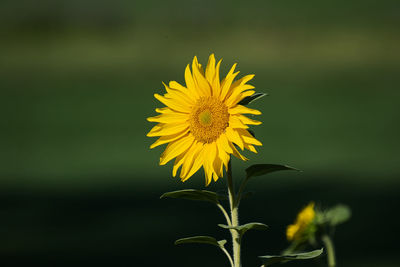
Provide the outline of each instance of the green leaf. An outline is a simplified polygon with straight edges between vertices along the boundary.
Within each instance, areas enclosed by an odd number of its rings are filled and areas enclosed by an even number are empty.
[[[238,104],[241,105],[247,105],[252,102],[269,94],[263,93],[254,93],[253,95],[249,96],[246,97],[241,100]]]
[[[264,230],[268,229],[268,226],[262,223],[259,223],[255,222],[253,223],[248,223],[243,225],[235,226],[230,226],[222,224],[218,224],[218,226],[219,226],[226,229],[234,229],[239,232],[239,236],[243,236],[245,232],[252,229],[257,230]]]
[[[326,222],[333,226],[340,224],[348,220],[351,216],[351,211],[349,207],[345,205],[341,204],[339,204],[332,208],[327,211],[326,210],[325,217]]]
[[[207,236],[196,236],[192,237],[182,238],[175,241],[175,245],[186,244],[191,243],[195,243],[208,244],[212,245],[223,248],[225,244],[227,242],[226,240],[222,240],[218,241],[213,237]]]
[[[164,197],[174,198],[178,198],[191,200],[206,201],[211,202],[217,204],[219,203],[219,199],[223,199],[224,197],[214,192],[205,190],[185,189],[186,190],[181,190],[164,193],[160,198],[166,198]]]
[[[247,178],[253,177],[256,176],[260,176],[273,172],[285,170],[294,170],[299,171],[299,170],[292,167],[286,165],[270,164],[254,164],[246,169]]]
[[[291,254],[283,255],[273,255],[259,256],[263,263],[263,266],[268,266],[274,263],[281,263],[293,260],[302,260],[315,258],[319,256],[323,253],[323,248],[319,249],[321,250],[316,250],[308,252]]]

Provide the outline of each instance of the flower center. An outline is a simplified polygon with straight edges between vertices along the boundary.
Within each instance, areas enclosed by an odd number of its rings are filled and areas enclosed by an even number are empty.
[[[210,126],[212,123],[212,115],[210,111],[210,110],[207,109],[207,110],[202,111],[199,115],[199,121],[201,125],[206,126]]]
[[[224,131],[228,125],[229,121],[229,115],[228,110],[224,103],[213,97],[203,97],[198,100],[194,106],[189,120],[191,132],[197,141],[205,143],[210,143],[216,140]]]

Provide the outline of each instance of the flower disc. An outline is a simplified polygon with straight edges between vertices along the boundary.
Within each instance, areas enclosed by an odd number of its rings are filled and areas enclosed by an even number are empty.
[[[196,103],[193,108],[189,121],[190,127],[190,131],[193,135],[196,140],[203,143],[211,143],[217,140],[220,135],[225,131],[229,124],[229,116],[228,109],[225,104],[220,101],[216,98],[212,97],[201,97]]]

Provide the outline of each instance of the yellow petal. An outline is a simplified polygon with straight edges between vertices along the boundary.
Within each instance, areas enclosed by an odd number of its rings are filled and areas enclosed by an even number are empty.
[[[249,114],[260,115],[261,113],[261,112],[255,109],[251,109],[246,107],[242,105],[236,105],[235,107],[228,109],[228,112],[231,114]]]
[[[192,65],[193,75],[195,82],[196,85],[197,83],[197,88],[201,93],[204,96],[210,96],[211,94],[211,89],[208,82],[204,76],[201,72],[199,68],[199,65],[197,61],[197,57],[194,57],[193,63]]]
[[[290,241],[294,239],[294,237],[298,231],[299,230],[299,226],[295,224],[294,224],[287,226],[286,235],[288,240]]]
[[[196,97],[193,95],[189,89],[183,86],[177,82],[175,81],[171,81],[169,82],[169,86],[172,90],[173,89],[177,90],[183,93],[193,102],[197,101],[196,100]]]
[[[232,102],[242,93],[247,90],[252,89],[255,87],[246,83],[254,77],[255,75],[251,74],[253,75],[247,75],[236,81],[232,84],[231,89],[228,93],[226,98],[227,100],[227,102]]]
[[[184,131],[171,135],[162,136],[155,142],[150,146],[150,149],[152,149],[158,146],[162,145],[166,143],[169,143],[178,139],[185,135],[188,131],[188,129]]]
[[[207,187],[210,183],[212,179],[212,173],[213,173],[210,165],[209,162],[210,156],[209,158],[210,148],[211,150],[210,144],[206,144],[204,145],[203,160],[203,165],[205,176],[206,185]]]
[[[245,142],[244,147],[254,153],[258,153],[254,146],[249,144],[246,144]]]
[[[171,113],[163,114],[152,117],[147,118],[147,119],[149,122],[168,123],[182,123],[188,120],[189,119],[188,114],[175,112],[173,113]]]
[[[213,95],[217,97],[219,97],[221,93],[220,76],[220,67],[222,60],[222,58],[217,64],[215,71],[215,75],[212,83],[213,91]]]
[[[194,140],[193,136],[191,134],[187,134],[187,135],[181,138],[180,139],[168,144],[168,145],[163,153],[160,158],[160,165],[164,165],[172,159],[183,153],[190,148]]]
[[[192,68],[193,72],[195,68],[197,70],[204,76],[204,71],[201,64],[199,64],[197,57],[198,56],[194,56],[192,63]]]
[[[217,144],[214,142],[209,144],[210,148],[209,150],[209,154],[207,154],[208,162],[210,168],[215,172],[214,165],[214,160],[217,156]]]
[[[222,143],[221,138],[219,138],[216,142],[217,145],[218,155],[226,169],[228,168],[229,155],[228,154],[225,150]],[[226,144],[229,146],[229,143]],[[231,150],[230,146],[229,149]]]
[[[212,178],[214,181],[215,183],[219,178],[217,174],[217,173],[214,172],[212,176]]]
[[[152,128],[147,135],[149,137],[154,136],[158,136],[156,135],[152,135],[155,134],[157,132],[158,132],[163,128],[164,124],[158,124],[153,127]]]
[[[215,66],[216,62],[214,54],[211,54],[209,57],[208,63],[206,68],[206,72],[205,74],[206,78],[210,84],[212,84],[215,74]]]
[[[237,64],[235,63],[232,67],[230,71],[228,73],[226,77],[223,81],[221,85],[221,91],[220,100],[224,101],[229,91],[233,81],[238,74],[240,72],[233,73]]]
[[[227,138],[226,134],[221,134],[219,138],[218,137],[217,141],[221,146],[222,149],[226,152],[230,154],[234,153],[233,152],[229,144],[229,142]]]
[[[247,90],[249,91],[245,91],[238,94],[233,94],[227,99],[226,104],[228,107],[232,107],[239,103],[241,100],[248,96],[250,96],[254,94],[256,92],[253,90]]]
[[[176,99],[173,99],[162,96],[158,94],[154,94],[154,97],[161,102],[170,108],[170,109],[178,111],[178,112],[189,113],[191,112],[191,110],[190,106],[187,106],[177,102]]]
[[[179,83],[175,81],[170,81],[169,84],[169,88],[174,89],[180,91],[184,93],[187,93],[188,91],[188,89]]]
[[[180,175],[181,181],[185,181],[189,178],[200,168],[202,164],[198,162],[196,162],[196,158],[198,157],[201,152],[203,148],[203,144],[199,142],[195,141],[192,146],[190,150],[185,154],[187,154],[184,160],[184,161]],[[192,168],[197,168],[191,174],[190,171],[194,169]]]
[[[223,162],[221,158],[219,156],[219,149],[217,143],[215,143],[216,151],[216,155],[213,162],[213,168],[215,172],[215,176],[213,176],[214,181],[216,181],[218,178],[223,176]]]
[[[253,137],[247,130],[243,129],[239,129],[237,130],[239,134],[242,138],[245,143],[253,145],[262,146],[262,143]]]
[[[155,111],[162,114],[175,113],[177,112],[173,110],[171,110],[171,109],[167,107],[162,107],[164,108],[156,108]]]
[[[213,179],[215,180],[215,176],[217,176],[216,172],[218,171],[213,167],[215,166],[214,163],[216,159],[217,157],[218,159],[217,152],[217,145],[215,142],[213,143],[208,144],[208,149],[205,160],[205,165],[209,166],[208,167],[207,181]],[[219,170],[219,165],[218,168]]]
[[[190,178],[193,174],[199,170],[203,164],[203,159],[202,155],[203,153],[203,149],[202,145],[200,142],[201,146],[194,156],[194,160],[193,163],[190,168],[189,171],[182,179],[183,182]]]
[[[298,214],[297,218],[296,223],[306,226],[307,225],[314,219],[315,215],[314,206],[314,202],[311,202]]]
[[[205,169],[204,168],[205,180],[205,186],[207,187],[209,185],[212,180],[212,172],[208,173],[209,172]]]
[[[163,84],[167,92],[167,95],[164,95],[165,98],[168,94],[169,99],[170,98],[181,105],[187,106],[191,106],[195,103],[194,100],[189,97],[190,93],[183,91],[171,88],[164,83]]]
[[[241,128],[245,129],[250,128],[242,122],[239,118],[240,117],[234,116],[230,116],[229,122],[229,126],[232,128]]]
[[[245,84],[249,81],[253,79],[255,76],[254,74],[249,74],[251,75],[247,75],[237,81],[237,84]]]
[[[199,96],[199,95],[196,88],[195,82],[191,73],[190,69],[189,64],[188,64],[185,70],[185,78],[186,86],[192,95],[196,97],[197,99]]]
[[[243,123],[249,125],[258,125],[262,124],[262,122],[255,120],[253,120],[243,115],[238,115],[238,119]],[[230,117],[234,117],[236,116],[232,116]]]
[[[179,133],[188,129],[189,128],[189,124],[187,123],[176,123],[172,124],[159,124],[153,127],[149,133],[146,135],[149,137],[159,136],[170,135],[174,134]]]
[[[252,137],[242,136],[243,139],[245,143],[258,146],[262,146],[262,143],[256,139]]]
[[[229,141],[234,143],[240,147],[242,151],[244,149],[244,145],[243,141],[236,130],[233,129],[229,126],[230,127],[226,128],[226,134]]]
[[[180,166],[183,164],[185,156],[187,155],[183,153],[181,155],[177,156],[174,162],[173,170],[172,174],[173,172],[173,177],[175,177]]]
[[[252,79],[253,79],[255,75],[253,74],[250,75],[247,75],[236,81],[232,84],[232,85],[233,90],[240,90],[244,91],[249,89],[253,89],[255,87],[246,83]]]
[[[230,144],[231,147],[233,151],[233,155],[238,158],[244,161],[247,161],[248,159],[239,153],[239,152],[233,144]]]

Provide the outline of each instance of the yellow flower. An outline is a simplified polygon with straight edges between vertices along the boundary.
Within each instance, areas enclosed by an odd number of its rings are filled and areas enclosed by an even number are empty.
[[[306,207],[301,210],[297,216],[295,223],[288,226],[286,232],[287,239],[290,241],[295,240],[299,240],[301,239],[303,234],[313,220],[315,216],[314,206],[314,202],[310,202]]]
[[[238,104],[242,99],[255,93],[252,86],[246,83],[255,76],[250,74],[238,80],[234,81],[239,72],[235,72],[235,63],[225,78],[220,82],[219,71],[222,59],[216,65],[215,54],[211,54],[205,72],[195,56],[192,63],[192,73],[188,64],[185,70],[185,87],[175,81],[171,81],[168,86],[164,84],[166,91],[165,95],[154,94],[155,98],[167,107],[155,109],[160,115],[148,118],[147,121],[159,123],[146,135],[150,137],[160,136],[158,140],[149,147],[151,148],[168,143],[167,147],[160,157],[160,166],[165,164],[174,158],[173,174],[174,178],[181,165],[180,178],[184,182],[203,166],[207,186],[213,178],[214,181],[223,176],[223,166],[227,169],[231,154],[243,160],[248,160],[239,153],[234,144],[243,149],[245,148],[257,154],[255,147],[263,145],[248,132],[248,125],[258,125],[262,123],[249,118],[241,114],[249,114],[260,115],[261,112]]]

